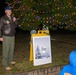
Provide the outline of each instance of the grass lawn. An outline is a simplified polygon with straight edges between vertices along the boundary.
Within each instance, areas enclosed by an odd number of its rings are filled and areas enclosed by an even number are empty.
[[[38,66],[33,66],[33,60],[31,63],[29,60],[30,46],[29,41],[30,43],[30,33],[25,31],[19,31],[18,33],[17,31],[16,38],[16,42],[14,54],[14,58],[16,62],[17,62],[15,66],[12,66],[12,70],[10,71],[5,71],[3,67],[1,66],[3,65],[0,65],[0,75],[5,75],[17,73],[24,72],[28,71],[33,70],[44,68],[54,66],[64,65],[68,63],[68,57],[69,53],[73,50],[76,50],[76,35],[74,34],[67,34],[59,33],[61,34],[57,33],[52,33],[50,34],[51,38],[51,44],[52,58],[52,63],[44,65]],[[1,64],[2,58],[2,45],[0,42],[0,64]]]

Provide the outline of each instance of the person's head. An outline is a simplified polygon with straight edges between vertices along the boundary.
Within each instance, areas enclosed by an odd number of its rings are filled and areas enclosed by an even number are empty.
[[[74,50],[70,53],[69,58],[70,64],[75,67],[76,67],[76,50]]]
[[[6,8],[5,6],[5,14],[8,16],[10,16],[12,13],[11,9],[8,5]]]

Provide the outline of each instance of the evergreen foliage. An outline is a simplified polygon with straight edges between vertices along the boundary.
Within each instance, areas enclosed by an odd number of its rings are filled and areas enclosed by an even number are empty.
[[[48,29],[52,29],[54,30],[59,29],[63,29],[68,30],[66,29],[71,30],[76,30],[76,4],[75,0],[7,0],[9,6],[10,5],[13,9],[14,14],[18,19],[18,20],[20,28],[22,28],[24,30],[28,30],[37,29],[38,25],[40,24],[44,24],[50,28]]]

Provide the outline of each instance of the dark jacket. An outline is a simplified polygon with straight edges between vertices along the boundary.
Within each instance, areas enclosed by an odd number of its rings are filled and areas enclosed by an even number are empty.
[[[15,34],[15,25],[17,25],[17,22],[13,22],[13,18],[11,16],[11,21],[6,15],[2,17],[1,16],[0,23],[0,37],[5,36],[14,36]]]

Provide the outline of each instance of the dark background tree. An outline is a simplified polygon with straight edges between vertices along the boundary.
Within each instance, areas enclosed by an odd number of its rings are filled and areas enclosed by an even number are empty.
[[[71,31],[76,30],[76,17],[75,19],[76,15],[76,4],[75,0],[7,0],[9,6],[10,5],[12,8],[14,13],[12,14],[15,15],[18,19],[20,28],[22,28],[24,30],[28,30],[37,29],[38,25],[42,23],[43,24],[44,24],[50,28],[48,29],[58,29],[73,30]]]
[[[4,14],[4,12],[5,0],[0,0],[0,16],[1,18]]]

